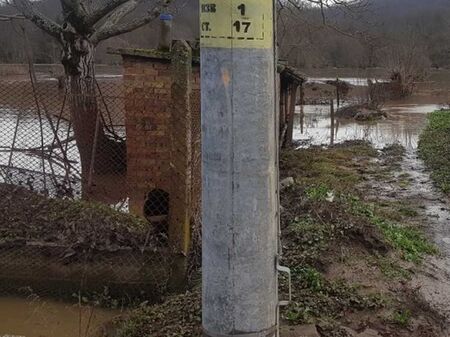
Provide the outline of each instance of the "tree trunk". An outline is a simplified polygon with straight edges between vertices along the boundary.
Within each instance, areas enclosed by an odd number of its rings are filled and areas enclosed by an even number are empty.
[[[86,38],[78,35],[72,31],[64,33],[63,42],[63,55],[62,60],[67,78],[67,83],[69,87],[71,116],[76,141],[80,156],[83,183],[90,181],[93,174],[122,173],[126,170],[126,148],[124,143],[118,142],[107,137],[97,103],[94,61],[95,46]]]

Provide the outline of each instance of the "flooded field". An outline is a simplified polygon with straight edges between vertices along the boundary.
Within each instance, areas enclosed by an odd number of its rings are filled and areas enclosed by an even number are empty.
[[[441,104],[422,104],[404,102],[400,103],[389,103],[382,109],[387,112],[389,117],[381,121],[369,122],[357,122],[353,120],[343,119],[336,119],[332,123],[330,113],[330,107],[323,105],[307,105],[302,108],[297,107],[296,122],[294,132],[294,139],[301,142],[302,146],[315,145],[328,145],[345,141],[358,139],[368,141],[374,144],[375,147],[380,148],[393,143],[398,143],[404,146],[408,149],[415,149],[417,146],[418,138],[426,122],[426,117],[428,113],[441,108]]]
[[[22,185],[36,191],[43,192],[48,191],[51,195],[59,193],[58,188],[65,184],[67,188],[72,190],[74,194],[79,194],[80,186],[80,174],[79,155],[74,140],[68,141],[73,136],[66,120],[52,121],[45,119],[39,120],[33,111],[16,110],[9,108],[0,108],[0,121],[2,128],[0,135],[0,182],[12,183],[16,185]],[[62,160],[63,154],[56,141],[55,134],[64,142],[62,146],[67,157],[68,164]],[[46,153],[48,148],[53,147],[52,154],[42,155],[42,144],[44,144]]]
[[[331,119],[329,105],[315,105],[297,106],[294,130],[294,139],[303,147],[314,145],[328,145],[349,140],[367,140],[379,148],[395,143],[401,144],[409,151],[404,165],[409,167],[409,174],[418,180],[417,190],[422,194],[430,194],[433,186],[422,164],[417,158],[416,152],[419,136],[426,123],[427,114],[441,107],[450,100],[445,88],[436,93],[435,88],[441,87],[436,83],[444,83],[450,76],[439,74],[431,84],[423,84],[419,93],[413,97],[406,100],[386,103],[382,109],[388,113],[388,118],[374,122],[358,122],[351,120]],[[118,315],[119,311],[82,306],[45,299],[10,297],[0,297],[0,336],[53,337],[88,337],[100,326]],[[16,169],[14,183],[31,184],[38,189],[44,188],[43,177],[37,176],[36,172],[52,172],[64,180],[65,169],[48,161],[44,161],[32,151],[20,151],[20,149],[38,149],[42,143],[51,145],[54,140],[54,135],[50,125],[44,120],[41,125],[31,108],[31,103],[21,112],[9,108],[0,108],[0,122],[4,127],[0,137],[0,166]],[[336,73],[319,74],[310,80],[321,83],[340,74],[342,80],[347,80],[354,85],[364,87],[368,82],[361,74],[355,73],[336,74]],[[443,211],[445,203],[430,203],[427,208],[427,212],[442,220],[442,229],[450,214],[447,208]],[[112,190],[102,190],[102,195],[108,196],[106,201],[110,204],[118,203],[127,192]],[[436,233],[436,238],[441,237],[440,242],[444,246],[450,243],[449,234],[443,229]],[[61,139],[67,139],[68,123],[62,119],[58,132]],[[74,163],[79,163],[79,155],[73,142],[69,160]],[[73,176],[73,189],[79,193],[79,172]],[[381,81],[384,77],[382,73],[373,72],[370,77]],[[16,152],[7,151],[13,143]],[[19,127],[16,131],[17,119],[20,119]],[[75,173],[79,168],[79,164],[75,164]],[[109,180],[103,185],[110,186]],[[55,81],[49,76],[49,82]],[[0,179],[8,179],[7,175]],[[117,185],[126,186],[122,183]]]
[[[369,78],[372,82],[384,83],[382,82],[389,82],[385,79],[377,78],[372,78],[348,77],[339,77],[339,80],[342,81],[346,82],[354,86],[364,86],[362,87],[368,86],[368,82]],[[334,81],[338,78],[337,77],[333,78],[329,77],[309,77],[306,83],[310,83],[325,84],[329,81]]]
[[[379,148],[392,143],[400,143],[408,149],[413,149],[417,147],[418,138],[426,122],[426,114],[449,105],[450,99],[450,70],[431,70],[427,79],[423,82],[417,83],[413,96],[402,100],[385,102],[381,109],[387,113],[388,119],[372,122],[358,122],[347,119],[337,119],[331,121],[329,105],[306,105],[302,107],[298,106],[296,110],[296,117],[294,133],[294,139],[300,142],[301,146],[316,145],[328,145],[348,140],[359,139],[369,141]],[[326,81],[338,79],[349,82],[354,87],[345,99],[344,105],[354,102],[361,103],[361,99],[367,96],[367,79],[371,77],[374,81],[385,82],[389,77],[385,70],[378,68],[366,70],[344,69],[308,69],[303,71],[308,75],[308,82],[323,85]],[[315,95],[330,95],[329,89],[321,90],[319,86],[317,91],[308,93]],[[326,101],[334,97],[332,92],[331,97],[327,96]]]

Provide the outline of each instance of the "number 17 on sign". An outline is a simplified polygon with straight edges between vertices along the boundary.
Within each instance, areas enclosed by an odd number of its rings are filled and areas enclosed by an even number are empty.
[[[201,43],[203,47],[235,48],[271,48],[273,37],[272,1],[262,0],[243,0],[239,1],[231,0],[201,0]]]

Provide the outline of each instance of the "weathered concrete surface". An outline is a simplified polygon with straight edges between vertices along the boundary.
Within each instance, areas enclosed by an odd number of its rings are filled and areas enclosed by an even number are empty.
[[[277,275],[275,266],[277,253],[277,175],[274,84],[275,72],[273,51],[264,49],[228,49],[208,48],[202,51],[201,61],[202,69],[202,113],[203,197],[203,259],[202,263],[203,285],[203,328],[211,335],[273,336],[277,312]]]

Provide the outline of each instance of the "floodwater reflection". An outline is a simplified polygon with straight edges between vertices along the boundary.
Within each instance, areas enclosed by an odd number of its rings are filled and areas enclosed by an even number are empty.
[[[330,111],[330,106],[326,105],[307,105],[303,107],[298,106],[296,110],[294,132],[294,138],[305,146],[314,145],[328,145],[341,142],[348,140],[365,140],[371,142],[375,147],[380,148],[390,144],[397,143],[402,145],[407,149],[413,149],[417,148],[420,133],[426,124],[427,114],[442,107],[437,104],[391,104],[385,106],[383,110],[387,111],[389,118],[380,121],[362,122],[346,119],[336,119],[332,121]]]

